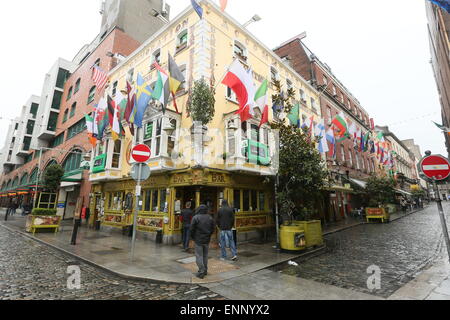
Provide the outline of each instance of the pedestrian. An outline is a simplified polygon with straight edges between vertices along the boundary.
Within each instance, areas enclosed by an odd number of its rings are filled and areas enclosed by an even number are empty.
[[[207,275],[208,271],[208,257],[209,245],[211,237],[215,230],[215,226],[214,219],[208,213],[208,208],[204,202],[196,211],[196,214],[192,220],[191,229],[191,237],[195,243],[195,248],[196,262],[199,269],[198,273],[195,276],[202,279]]]
[[[183,234],[182,238],[183,246],[183,251],[189,251],[190,233],[191,225],[194,213],[194,212],[191,208],[192,204],[189,200],[185,205],[185,209],[181,209],[181,215],[183,227]]]
[[[403,212],[406,213],[407,206],[406,201],[403,197],[400,202],[401,207]]]
[[[226,248],[230,248],[232,257],[231,260],[236,261],[237,259],[237,251],[235,241],[232,230],[234,226],[235,220],[234,210],[228,204],[227,200],[223,200],[221,207],[218,212],[217,221],[218,228],[220,229],[220,238],[221,256],[221,260],[226,260],[227,256]]]
[[[16,201],[13,200],[11,207],[10,215],[12,216],[16,214],[16,210],[18,206],[16,202]]]
[[[88,207],[87,206],[85,212],[86,226],[90,227],[89,226],[90,212],[90,208]]]

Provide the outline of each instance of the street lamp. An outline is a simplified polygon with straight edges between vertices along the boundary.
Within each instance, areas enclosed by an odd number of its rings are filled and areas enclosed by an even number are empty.
[[[245,28],[252,23],[255,22],[261,21],[263,19],[258,15],[257,14],[255,15],[247,22],[242,26]]]

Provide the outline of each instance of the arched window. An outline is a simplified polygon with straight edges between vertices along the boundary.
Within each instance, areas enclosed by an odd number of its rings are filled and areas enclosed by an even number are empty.
[[[25,173],[22,177],[20,181],[20,186],[24,186],[28,184],[28,173]]]
[[[74,87],[70,87],[70,89],[69,89],[66,101],[70,100],[72,96],[73,88]]]
[[[38,168],[35,168],[32,172],[29,178],[29,179],[28,183],[31,184],[36,184],[37,182]]]
[[[82,151],[80,150],[74,150],[66,159],[63,165],[65,172],[66,173],[74,171],[80,169],[81,162],[82,158]]]
[[[77,93],[79,91],[80,87],[81,79],[79,78],[76,83],[75,85],[74,92],[75,93]]]
[[[96,90],[96,86],[94,86],[90,89],[89,94],[87,104],[89,104],[93,102],[95,98]]]
[[[74,103],[73,104],[70,111],[70,118],[71,118],[75,115],[76,109],[76,105],[77,103],[76,102]]]

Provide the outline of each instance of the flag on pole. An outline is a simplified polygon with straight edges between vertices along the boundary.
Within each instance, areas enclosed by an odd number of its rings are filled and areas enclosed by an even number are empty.
[[[109,120],[108,105],[107,100],[103,97],[102,97],[99,102],[97,109],[97,113],[96,120],[98,127],[98,138],[100,141],[103,137],[104,132],[106,128],[109,124]]]
[[[228,0],[220,0],[220,4],[222,12],[224,12],[226,9]]]
[[[94,148],[96,145],[96,137],[94,137],[94,118],[91,116],[87,114],[85,114],[86,126],[87,126],[88,136],[89,141]]]
[[[170,91],[169,74],[164,70],[162,68],[156,61],[154,64],[155,67],[158,71],[158,78],[156,82],[155,86],[153,90],[153,99],[160,102],[162,104],[163,112],[164,114],[166,109],[166,108],[170,95]]]
[[[111,132],[112,137],[114,141],[118,140],[121,134],[121,126],[119,122],[119,117],[120,111],[116,103],[112,98],[108,96],[108,109],[112,111]]]
[[[340,114],[335,117],[332,121],[332,125],[334,126],[335,136],[341,141],[345,140],[345,139],[348,135],[348,128],[347,123],[345,119],[345,116],[342,111]]]
[[[439,125],[439,124],[433,121],[434,124],[441,130],[446,133],[450,135],[450,128],[443,126],[444,125]]]
[[[369,147],[369,143],[370,133],[369,131],[365,134],[364,139],[363,148],[363,152],[367,152]]]
[[[137,79],[136,96],[135,101],[135,105],[131,117],[130,121],[139,128],[142,128],[142,123],[145,112],[152,97],[152,91],[149,85],[147,85],[143,77],[138,72]]]
[[[329,149],[329,153],[330,157],[334,158],[336,154],[336,142],[333,129],[331,127],[326,133],[326,139],[329,144],[332,147],[330,148]]]
[[[324,120],[323,119],[317,124],[316,129],[316,136],[320,137],[319,138],[318,148],[319,152],[319,153],[323,154],[329,152],[329,149],[327,141],[326,133],[326,129],[324,124]]]
[[[449,14],[450,12],[450,0],[430,0],[431,2],[447,11]]]
[[[298,102],[292,109],[288,116],[287,117],[289,120],[292,126],[294,126],[298,128],[300,127],[300,114],[299,116],[300,109],[300,105]]]
[[[134,125],[131,121],[130,119],[132,115],[135,104],[136,95],[136,91],[135,90],[129,82],[127,80],[127,105],[125,113],[124,118],[127,122],[128,123],[131,135],[135,136],[134,135]]]
[[[183,74],[171,55],[169,54],[168,67],[169,71],[169,85],[170,91],[172,94],[175,108],[178,113],[178,109],[176,101],[176,96],[175,96],[178,90],[181,85],[185,80],[185,78]]]
[[[254,116],[254,111],[255,103],[254,99],[256,95],[256,91],[255,86],[253,82],[253,73],[251,69],[247,70],[243,67],[239,60],[235,59],[229,68],[227,73],[222,82],[222,83],[230,88],[236,95],[240,108],[236,114],[240,114],[241,120],[242,122],[246,121]]]
[[[191,0],[191,3],[194,9],[197,13],[199,15],[200,19],[202,19],[203,13],[203,9],[200,5],[197,0]]]
[[[260,128],[263,124],[268,123],[269,119],[269,108],[267,103],[268,81],[264,80],[259,88],[256,93],[254,98],[256,106],[259,107],[260,111],[262,112],[261,121],[259,126]]]
[[[93,68],[92,79],[98,90],[98,92],[101,92],[105,86],[108,80],[108,76],[107,73],[102,70],[99,66],[95,65],[91,68]]]

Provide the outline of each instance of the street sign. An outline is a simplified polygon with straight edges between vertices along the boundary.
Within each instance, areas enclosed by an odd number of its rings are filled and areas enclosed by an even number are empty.
[[[447,179],[450,175],[450,165],[449,160],[439,155],[431,155],[424,158],[421,163],[421,170],[426,177],[433,180],[434,179],[438,180],[438,181]]]
[[[148,146],[144,144],[141,144],[134,147],[131,152],[131,157],[132,155],[133,160],[139,163],[144,163],[148,161],[150,159],[151,155],[151,150]]]
[[[133,164],[130,174],[131,172],[131,177],[136,181],[143,182],[141,181],[146,181],[150,177],[151,173],[150,169],[148,165],[144,163]],[[140,177],[139,176],[139,167],[141,168]]]

